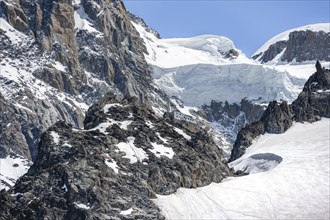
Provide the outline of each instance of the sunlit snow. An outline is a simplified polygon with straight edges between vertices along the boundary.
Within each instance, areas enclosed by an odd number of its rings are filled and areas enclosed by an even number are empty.
[[[172,159],[175,153],[174,153],[173,149],[169,147],[165,147],[164,145],[155,143],[153,142],[151,142],[151,144],[153,147],[153,149],[149,149],[149,151],[151,151],[156,157],[160,158],[161,156],[165,156],[171,159]]]
[[[58,133],[54,131],[51,131],[50,133],[51,137],[52,135],[53,141],[56,145],[58,145],[60,141],[60,137]]]
[[[193,107],[199,107],[205,104],[209,105],[212,100],[233,103],[238,103],[245,98],[257,104],[267,103],[274,100],[285,100],[291,102],[296,98],[304,85],[305,81],[291,75],[289,75],[287,71],[262,65],[255,61],[246,57],[243,53],[236,49],[232,41],[224,37],[211,35],[204,35],[191,38],[171,39],[157,39],[153,34],[148,32],[139,24],[133,23],[134,27],[138,30],[146,45],[149,54],[145,55],[147,62],[151,65],[153,77],[155,84],[166,92],[170,96],[175,96],[181,99],[185,105]],[[238,57],[229,57],[225,54],[232,49],[238,51]]]
[[[300,27],[288,30],[281,33],[273,37],[269,40],[255,52],[252,56],[257,55],[262,52],[266,51],[269,47],[271,45],[279,41],[286,40],[290,39],[289,38],[289,34],[294,31],[310,30],[315,32],[320,31],[330,32],[330,27],[329,23],[320,23],[316,24],[313,24]]]
[[[238,159],[240,163],[246,162],[249,157],[256,154],[271,153],[284,158],[276,167],[267,171],[240,177],[227,178],[224,182],[218,184],[214,183],[205,187],[194,189],[180,189],[175,193],[171,195],[165,196],[158,195],[155,201],[157,205],[161,208],[163,215],[169,219],[330,219],[330,195],[329,191],[330,185],[330,152],[330,119],[323,119],[312,124],[306,123],[295,123],[288,131],[283,134],[266,134],[257,139],[255,143],[247,149],[246,154],[242,158]],[[237,161],[232,163],[233,166]]]
[[[133,208],[131,208],[127,210],[123,210],[119,213],[122,215],[129,215],[134,211]]]
[[[127,158],[130,160],[130,163],[142,162],[143,160],[148,158],[148,156],[146,152],[141,148],[136,147],[134,144],[135,138],[133,137],[128,137],[126,142],[121,142],[115,145],[116,146],[120,149],[118,150],[121,151],[125,153],[125,156],[122,157]]]
[[[30,162],[26,159],[20,156],[14,156],[8,155],[8,156],[4,158],[0,158],[0,190],[9,188],[8,185],[13,186],[17,179],[27,172],[28,169],[30,165]]]
[[[117,173],[118,175],[119,171],[119,167],[117,165],[116,161],[113,160],[112,162],[109,162],[109,160],[105,160],[105,164],[109,167],[115,171],[115,173]]]

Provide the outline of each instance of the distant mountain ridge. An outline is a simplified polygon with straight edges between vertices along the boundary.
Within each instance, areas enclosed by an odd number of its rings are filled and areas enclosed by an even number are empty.
[[[316,24],[308,25],[292,29],[281,33],[275,36],[268,41],[253,54],[252,58],[259,61],[263,63],[271,62],[284,62],[289,63],[293,61],[298,62],[309,61],[314,60],[326,61],[330,61],[330,48],[326,46],[330,44],[330,23],[322,23]]]

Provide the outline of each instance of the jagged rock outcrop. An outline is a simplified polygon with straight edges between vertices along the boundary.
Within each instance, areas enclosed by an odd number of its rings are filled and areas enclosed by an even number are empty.
[[[268,49],[264,52],[262,52],[253,56],[252,55],[252,59],[257,59],[261,61],[263,63],[265,63],[272,60],[285,49],[287,45],[287,41],[279,41],[274,44],[270,45]],[[261,58],[258,57],[262,56],[261,57]]]
[[[229,160],[230,162],[240,157],[244,154],[246,149],[251,145],[253,140],[257,137],[267,132],[270,133],[275,133],[277,134],[285,132],[292,124],[292,112],[291,108],[287,102],[278,103],[277,101],[274,101],[269,104],[267,108],[262,115],[260,120],[250,124],[245,127],[241,130],[240,130],[238,134],[232,150],[231,155]]]
[[[128,12],[130,17],[133,22],[140,24],[149,32],[153,34],[153,35],[159,39],[161,38],[160,34],[155,30],[149,27],[142,18],[135,15],[129,12]]]
[[[23,143],[24,143],[25,139],[21,130],[19,119],[19,113],[15,112],[14,108],[8,104],[0,92],[0,158],[3,158],[10,154],[14,147]],[[31,159],[29,150],[28,145],[25,145],[15,151],[19,154],[24,156],[29,159]]]
[[[291,127],[293,121],[302,122],[306,121],[311,122],[317,121],[322,117],[330,117],[330,70],[323,68],[318,60],[316,64],[316,72],[309,78],[304,87],[303,90],[295,101],[290,105],[283,101],[280,105],[275,101],[271,102],[263,114],[260,120],[245,127],[239,132],[231,154],[230,161],[232,161],[242,156],[247,148],[251,145],[253,140],[260,135],[267,132],[276,134],[283,133],[289,128]]]
[[[320,119],[320,117],[325,117],[330,118],[330,70],[322,67],[318,60],[316,66],[317,71],[311,76],[305,84],[303,90],[298,97],[292,104],[292,107],[294,115],[294,120],[300,122],[305,121],[312,122],[316,121]]]
[[[265,111],[265,107],[257,104],[253,104],[250,100],[242,99],[240,103],[233,103],[229,104],[228,102],[222,103],[223,102],[213,101],[211,102],[210,106],[204,105],[202,110],[205,112],[207,120],[213,123],[213,126],[224,135],[226,140],[231,144],[235,142],[238,132],[248,124],[258,121],[261,117],[263,112]],[[230,148],[229,152],[226,156],[229,160],[230,154]]]
[[[185,129],[180,123],[176,123],[168,119],[161,119],[155,116],[151,108],[140,103],[137,98],[117,96],[110,93],[90,108],[86,117],[84,130],[77,130],[63,122],[57,123],[42,135],[37,159],[26,175],[20,178],[12,189],[0,192],[0,218],[9,219],[120,219],[164,219],[158,208],[150,199],[155,197],[155,194],[167,194],[175,192],[178,187],[197,187],[220,181],[231,173],[220,150],[202,128],[195,125],[195,131]]]
[[[330,61],[330,57],[329,56],[330,52],[330,48],[324,45],[330,45],[330,34],[323,31],[315,32],[308,30],[306,31],[297,31],[290,33],[285,52],[281,58],[281,61],[292,62],[295,58],[296,62],[301,62],[309,60],[321,60]]]
[[[312,31],[307,29],[307,30],[294,31],[290,33],[287,40],[282,40],[270,45],[268,49],[260,53],[253,56],[252,58],[258,60],[263,63],[266,63],[272,60],[280,54],[279,60],[286,62],[290,62],[294,61],[299,62],[317,60],[330,61],[329,53],[330,55],[330,48],[326,45],[330,45],[330,33],[322,31]],[[280,55],[282,53],[284,54]]]
[[[62,0],[56,1],[31,1],[27,0],[15,1],[4,0],[0,2],[0,15],[1,19],[0,38],[0,60],[1,70],[0,83],[7,105],[12,106],[18,115],[20,130],[25,137],[11,149],[18,154],[28,147],[33,161],[36,156],[41,133],[58,121],[62,120],[74,125],[74,127],[83,127],[84,114],[88,107],[109,91],[121,93],[125,95],[137,97],[139,101],[161,109],[165,102],[159,101],[167,98],[164,94],[152,85],[148,68],[143,55],[146,51],[143,41],[132,25],[130,17],[123,4],[120,0],[93,1],[89,0],[75,1]]]

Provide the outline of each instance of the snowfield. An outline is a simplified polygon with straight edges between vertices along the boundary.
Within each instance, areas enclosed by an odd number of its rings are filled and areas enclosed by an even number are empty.
[[[268,154],[273,154],[282,158],[277,166],[270,166],[268,171],[256,173],[245,176],[228,178],[221,183],[195,189],[180,189],[174,194],[166,196],[158,195],[155,202],[160,208],[167,219],[330,219],[330,195],[329,191],[330,185],[329,174],[330,164],[330,119],[323,119],[314,123],[295,123],[285,134],[266,134],[258,138],[242,157],[230,164],[235,169],[246,166],[253,155]]]
[[[291,62],[281,61],[281,58],[284,53],[286,49],[286,47],[282,52],[277,55],[273,60],[264,63],[265,66],[271,67],[279,71],[286,71],[291,75],[297,77],[306,81],[315,71],[315,66],[316,60],[300,62],[296,62],[295,59]],[[279,41],[285,41],[289,39],[289,33],[296,31],[305,31],[309,30],[314,32],[323,31],[329,33],[330,31],[330,23],[321,23],[317,24],[313,24],[300,27],[285,31],[275,36],[269,40],[256,51],[252,56],[260,55],[254,60],[259,60],[262,56],[265,51],[272,45]],[[330,62],[320,60],[322,66],[327,67],[325,68],[330,68]]]
[[[0,158],[0,190],[4,189],[7,190],[12,186],[14,185],[17,179],[26,173],[28,169],[31,165],[31,162],[24,158],[24,157],[16,155],[17,156],[9,155],[8,156],[4,158]]]
[[[163,90],[170,96],[175,96],[182,100],[185,105],[192,107],[199,107],[205,104],[208,105],[214,100],[223,102],[238,103],[245,98],[257,104],[267,103],[274,100],[284,100],[290,102],[296,98],[301,90],[307,78],[315,72],[315,68],[308,69],[309,73],[304,72],[302,77],[299,75],[300,71],[293,70],[289,73],[285,68],[276,68],[272,66],[263,65],[247,57],[239,50],[234,45],[232,41],[225,37],[213,35],[203,35],[190,38],[159,39],[149,32],[140,24],[132,22],[135,27],[144,41],[148,51],[145,57],[152,69],[154,83]],[[227,54],[232,50],[235,50],[239,56],[232,56]],[[294,76],[295,72],[299,76]]]

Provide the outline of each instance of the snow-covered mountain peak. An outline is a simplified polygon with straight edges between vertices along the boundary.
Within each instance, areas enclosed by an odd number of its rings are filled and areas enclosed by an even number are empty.
[[[307,25],[286,31],[279,34],[275,36],[268,41],[253,54],[252,58],[262,63],[269,65],[298,64],[313,61],[313,64],[316,60],[325,61],[330,61],[329,51],[329,47],[326,45],[330,45],[330,23],[321,23],[319,24]]]
[[[202,35],[189,38],[158,39],[154,34],[146,30],[146,28],[141,23],[131,22],[144,40],[149,54],[146,54],[146,59],[149,64],[164,68],[170,68],[195,64],[211,64],[216,65],[236,63],[255,63],[244,55],[241,51],[236,48],[231,40],[223,36],[211,35]]]
[[[320,23],[316,24],[312,24],[303,26],[285,31],[273,37],[269,40],[256,51],[252,56],[253,57],[261,53],[266,51],[269,47],[271,45],[276,43],[277,42],[281,41],[285,41],[289,40],[289,36],[291,32],[298,31],[305,31],[309,30],[315,32],[323,31],[326,32],[330,32],[330,23]]]

